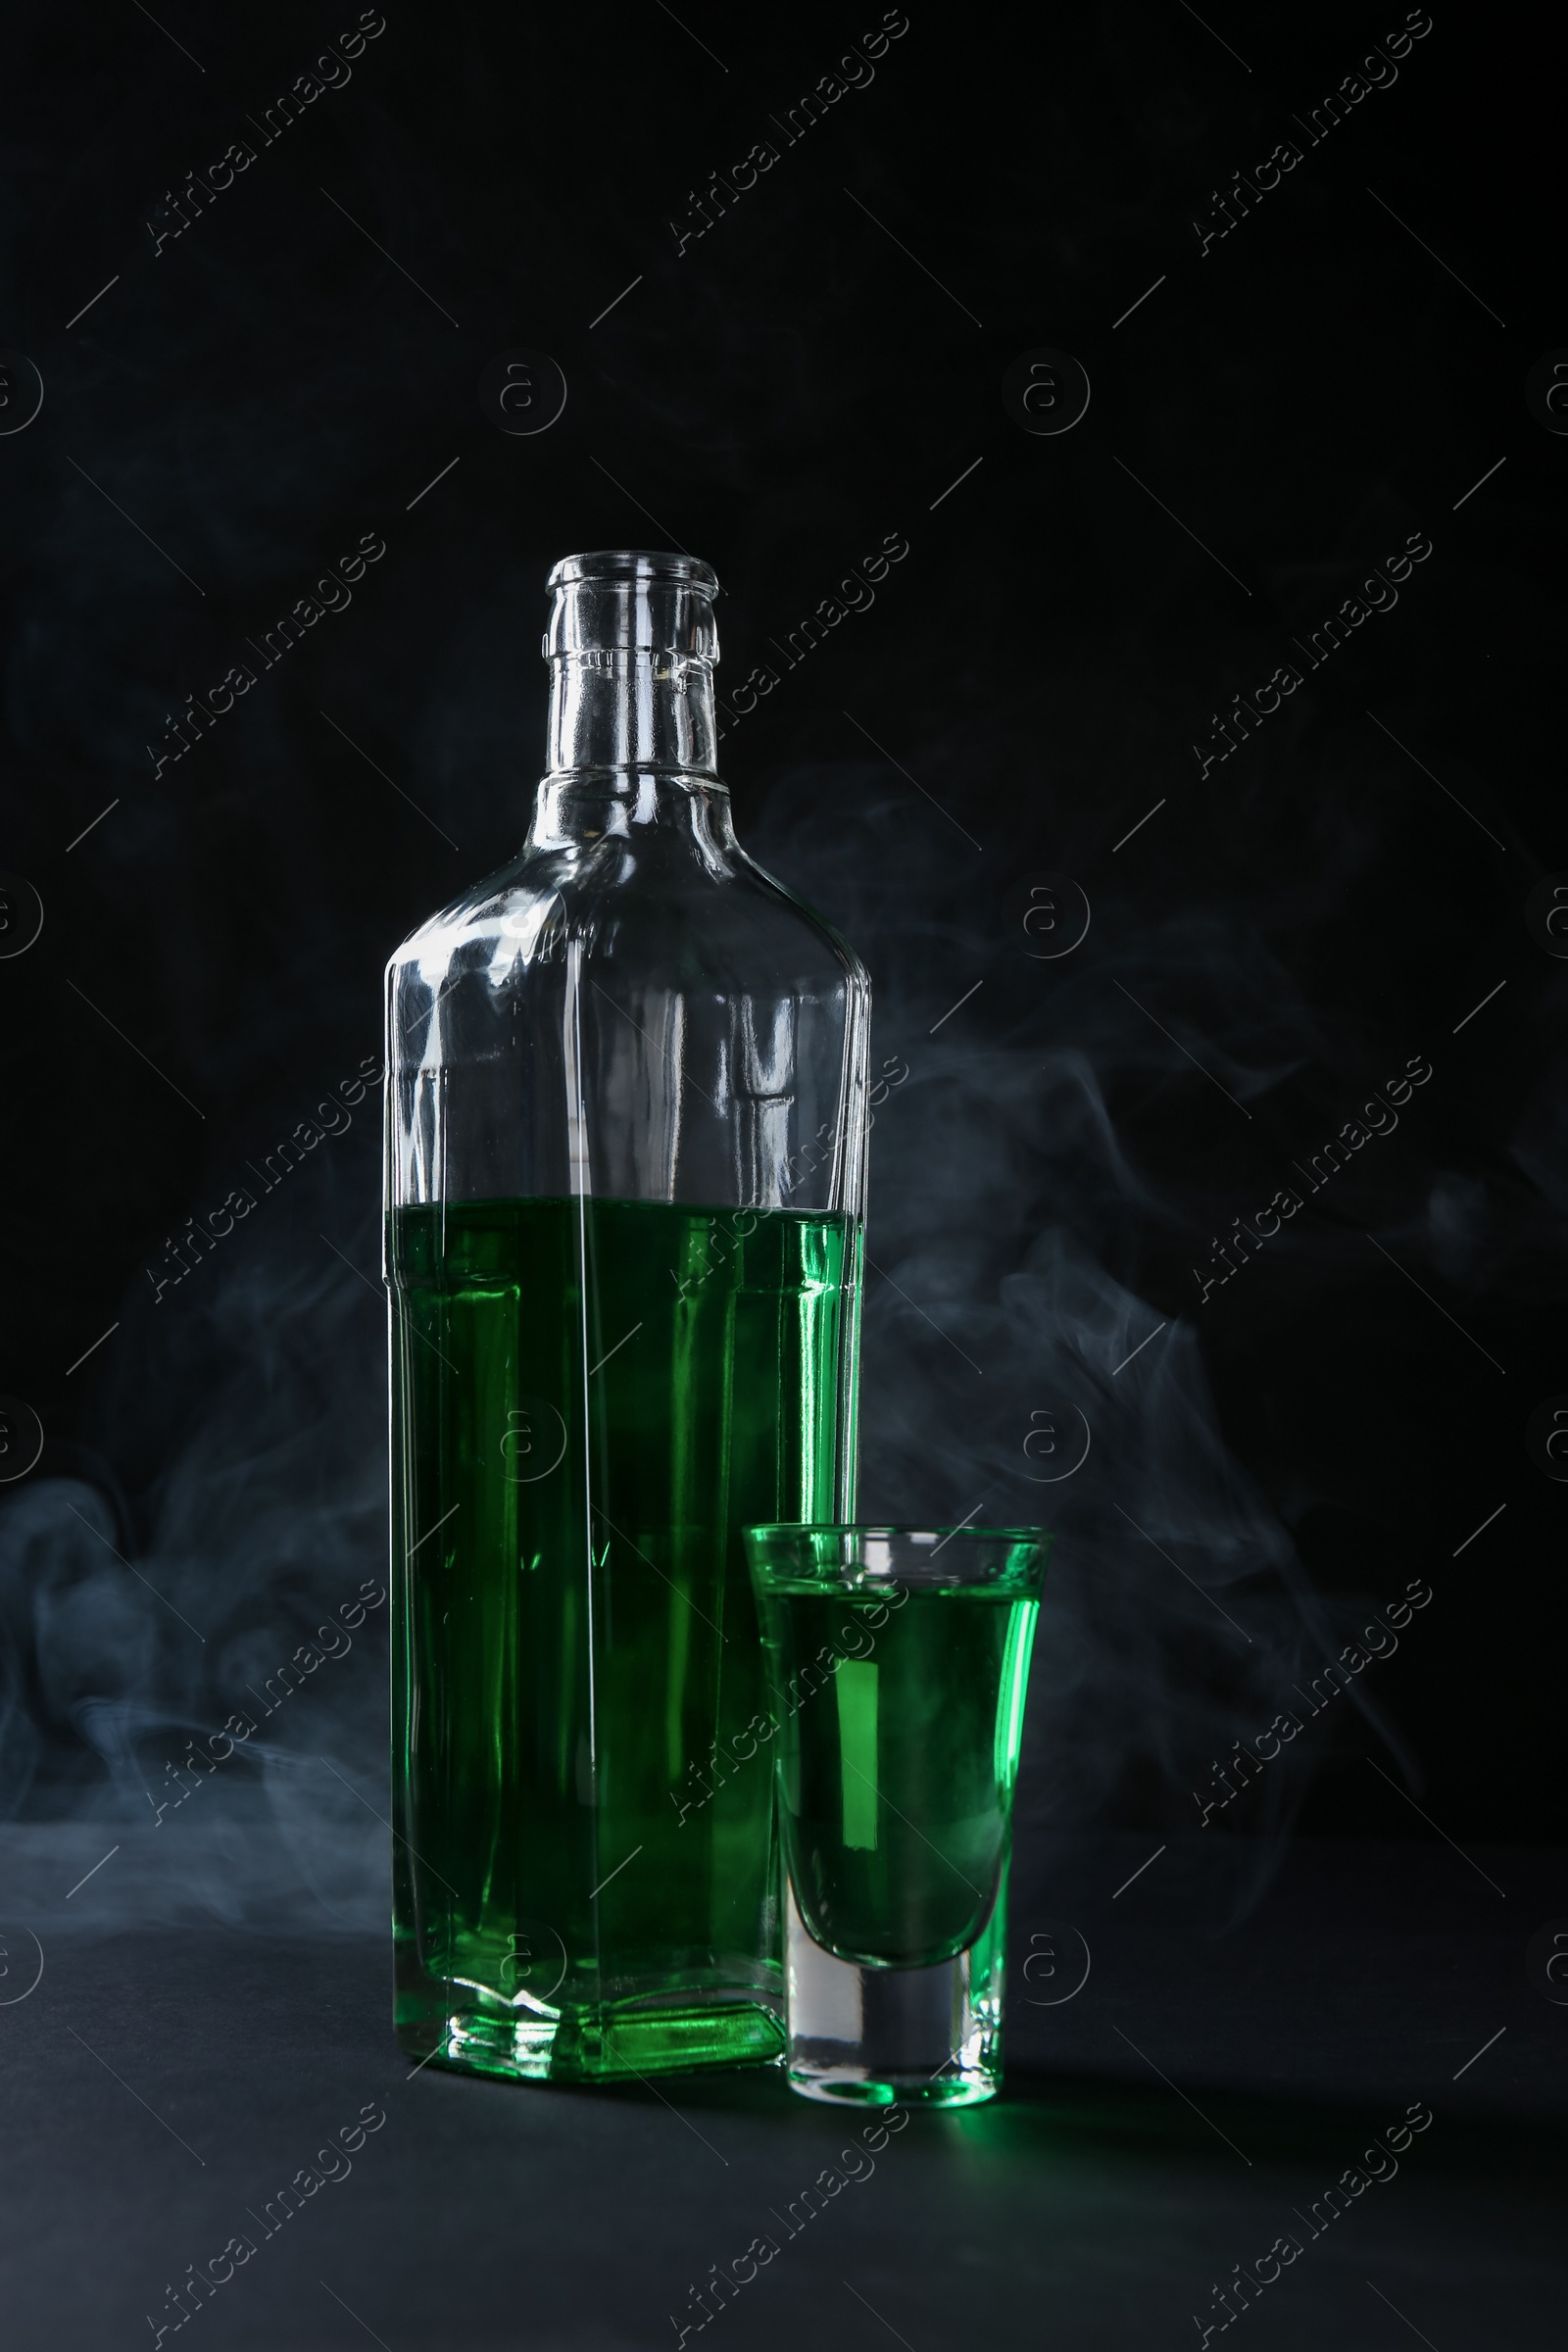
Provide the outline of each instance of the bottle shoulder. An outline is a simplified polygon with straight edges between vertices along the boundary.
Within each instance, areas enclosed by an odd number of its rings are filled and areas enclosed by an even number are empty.
[[[666,962],[688,982],[754,986],[788,977],[815,988],[834,984],[858,995],[870,990],[865,966],[837,929],[734,843],[708,846],[703,857],[667,855],[664,844],[615,840],[570,848],[531,846],[432,913],[410,933],[388,960],[388,978],[432,981],[453,967],[486,970],[492,984],[564,962],[569,948],[646,973]]]

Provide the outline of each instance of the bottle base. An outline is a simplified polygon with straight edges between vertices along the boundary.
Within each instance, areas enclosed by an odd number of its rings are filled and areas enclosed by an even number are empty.
[[[396,2029],[400,2045],[417,2067],[428,2063],[466,2073],[528,2082],[583,2082],[630,2079],[700,2067],[780,2063],[786,2046],[782,2020],[761,2002],[742,2001],[638,2009],[603,2003],[559,2016],[399,2018]]]

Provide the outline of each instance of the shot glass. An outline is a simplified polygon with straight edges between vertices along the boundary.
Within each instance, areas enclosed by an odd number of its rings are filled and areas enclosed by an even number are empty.
[[[756,1526],[745,1531],[765,1653],[782,1849],[788,2078],[796,2091],[820,2101],[960,2106],[993,2097],[1000,2086],[1004,1958],[1011,1817],[1029,1662],[1051,1538],[1041,1529],[897,1527],[835,1524]]]

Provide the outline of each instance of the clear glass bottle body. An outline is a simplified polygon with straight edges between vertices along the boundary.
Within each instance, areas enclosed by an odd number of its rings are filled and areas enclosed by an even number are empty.
[[[711,573],[689,558],[615,554],[567,560],[552,576],[550,760],[521,856],[414,934],[388,965],[387,1273],[391,1317],[395,1901],[398,2033],[411,2055],[505,2075],[579,2079],[774,2054],[781,2047],[781,1930],[760,1636],[739,1529],[749,1521],[844,1517],[853,1507],[858,1291],[865,1176],[867,978],[850,949],[738,849],[713,756]]]

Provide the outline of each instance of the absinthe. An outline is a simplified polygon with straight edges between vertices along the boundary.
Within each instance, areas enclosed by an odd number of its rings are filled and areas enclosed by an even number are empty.
[[[670,1793],[765,1704],[759,1632],[739,1531],[748,1522],[832,1518],[839,1504],[858,1230],[855,1218],[785,1210],[723,1213],[702,1206],[582,1198],[438,1203],[393,1209],[387,1245],[393,1295],[394,1562],[402,1583],[394,1671],[394,1893],[399,2031],[409,2051],[497,2073],[582,2078],[772,2054],[780,2045],[776,1850],[769,1773],[739,1774],[687,1819]]]

